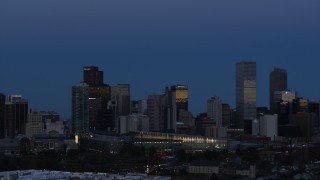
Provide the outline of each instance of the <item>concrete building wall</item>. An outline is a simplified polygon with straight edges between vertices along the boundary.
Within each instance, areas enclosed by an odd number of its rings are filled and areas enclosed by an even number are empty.
[[[270,137],[272,139],[274,139],[274,137],[278,136],[278,115],[276,114],[272,115],[264,115],[260,117],[260,135]]]
[[[30,138],[35,134],[44,134],[45,132],[43,120],[42,115],[39,113],[31,113],[29,114],[28,115],[28,123],[26,125],[26,135],[29,139]]]
[[[207,115],[210,121],[212,121],[216,122],[216,125],[220,127],[222,126],[222,102],[220,98],[218,97],[214,97],[209,100],[208,99],[207,106]]]

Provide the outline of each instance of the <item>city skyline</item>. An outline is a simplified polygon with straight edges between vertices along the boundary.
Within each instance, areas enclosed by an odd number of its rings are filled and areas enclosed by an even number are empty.
[[[141,0],[133,2],[129,1],[119,2],[97,1],[90,3],[83,1],[57,2],[59,1],[45,2],[33,0],[17,4],[9,1],[0,1],[0,53],[1,67],[0,92],[6,95],[19,94],[28,100],[31,108],[57,111],[64,118],[71,118],[71,87],[82,80],[82,67],[87,66],[98,66],[104,73],[104,82],[109,85],[130,84],[132,100],[146,99],[148,95],[164,93],[164,87],[179,84],[189,85],[189,108],[193,115],[206,111],[206,101],[214,96],[218,96],[221,100],[235,108],[235,63],[244,60],[253,60],[257,62],[257,106],[269,106],[269,74],[276,67],[285,69],[288,74],[288,89],[298,92],[299,96],[313,100],[320,100],[319,90],[320,86],[312,80],[318,70],[320,57],[319,53],[320,45],[319,1],[302,2],[297,0],[259,2],[251,1],[247,3],[235,0],[216,2],[201,0],[196,2],[190,1],[169,1],[153,2]]]
[[[222,101],[224,103],[230,104],[232,108],[236,108],[235,101],[235,97],[234,93],[235,89],[235,83],[231,81],[230,83],[233,83],[234,89],[232,89],[233,93],[221,95],[217,94],[213,94],[205,97],[198,95],[197,97],[193,97],[192,92],[189,98],[189,103],[191,98],[190,109],[190,113],[191,111],[195,117],[198,113],[206,112],[207,106],[207,100],[215,96],[219,97]],[[22,89],[19,91],[23,93],[21,93],[6,93],[5,91],[1,91],[1,93],[5,94],[7,97],[15,94],[22,95],[22,97],[28,100],[30,105],[30,108],[37,110],[44,111],[55,111],[62,115],[63,118],[71,118],[71,90],[73,85],[78,84],[76,83],[70,85],[68,94],[66,94],[70,96],[70,107],[66,107],[70,109],[70,112],[62,111],[64,110],[60,111],[58,110],[62,108],[56,107],[45,109],[41,108],[41,106],[37,106],[33,105],[34,99],[33,99],[29,97],[25,94],[23,92],[24,90]],[[265,93],[263,95],[262,92],[264,91],[259,90],[259,86],[257,86],[257,107],[262,106],[269,107],[269,102],[268,89],[264,89]],[[141,98],[135,98],[136,95],[141,93],[135,91],[135,89],[131,88],[131,93],[132,92],[136,92],[138,94],[134,94],[132,100],[136,100],[147,99],[148,95],[160,95],[165,93],[164,89],[166,86],[162,87],[162,88],[152,92],[148,94],[142,94]],[[297,91],[298,95],[297,97],[303,97],[312,100],[316,100],[316,101],[320,100],[320,98],[316,99],[313,99],[308,96],[301,96],[301,92],[300,94],[296,89],[290,88],[290,84],[289,82],[288,90]],[[194,105],[196,104],[191,101],[195,99],[204,99],[204,101],[200,103],[201,108],[194,109],[194,107],[199,105]],[[234,97],[232,98],[226,98],[224,100],[225,95],[229,96],[229,95]],[[261,83],[257,79],[257,84],[261,87]],[[171,86],[180,84],[182,83],[178,83],[174,84],[168,85],[167,86]],[[83,81],[82,80],[80,75],[78,83]],[[45,106],[46,106],[51,103],[47,104],[43,102],[40,102]],[[195,91],[198,89],[192,90],[194,89],[189,89],[190,92]],[[135,87],[135,85],[134,84],[130,84],[131,87]],[[65,101],[61,102],[58,102],[63,104],[67,102]],[[290,75],[288,72],[288,79],[290,79]],[[259,64],[257,64],[257,69],[260,69],[259,68]],[[257,70],[257,78],[259,73],[258,70]],[[115,83],[116,84],[111,84],[107,83],[110,85],[118,85]],[[262,104],[261,98],[262,99],[264,99]],[[100,70],[104,71],[104,70],[100,68]],[[185,84],[189,86],[191,85],[187,84]],[[269,81],[265,82],[267,84],[268,82]],[[268,85],[265,86],[268,88]],[[260,105],[259,102],[259,98],[260,100]],[[235,77],[235,73],[234,71],[234,75]],[[232,65],[235,66],[235,64]],[[81,68],[80,71],[82,70]],[[132,93],[131,94],[132,97]]]

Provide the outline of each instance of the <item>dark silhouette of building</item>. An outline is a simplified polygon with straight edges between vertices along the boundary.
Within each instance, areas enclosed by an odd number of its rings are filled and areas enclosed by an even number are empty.
[[[261,115],[262,114],[266,114],[270,113],[267,107],[257,107],[257,117]]]
[[[161,112],[161,95],[149,95],[147,101],[147,113],[146,113],[149,118],[149,130],[152,131],[160,131],[164,129],[164,121],[163,116]]]
[[[84,83],[88,84],[90,86],[99,86],[103,85],[103,71],[99,71],[99,68],[95,66],[85,66],[83,69],[83,79]]]
[[[9,101],[6,101],[4,111],[5,109],[4,118],[4,136],[7,137],[14,138],[16,135],[21,134],[25,134],[25,126],[27,121],[28,113],[28,101],[24,99],[22,99],[22,96],[18,95],[12,95],[10,96],[9,97]]]
[[[320,121],[319,119],[320,115],[319,117],[320,113],[320,102],[313,101],[309,101],[309,111],[310,113],[314,113],[317,117],[318,118],[317,123],[315,126],[318,127],[320,126]]]
[[[275,112],[276,108],[276,103],[278,102],[274,102],[274,92],[277,91],[283,91],[287,90],[287,74],[286,70],[278,68],[274,68],[274,70],[270,73],[269,80],[269,91],[270,105],[270,109],[272,113]]]
[[[294,125],[299,127],[302,138],[303,136],[306,140],[310,140],[312,135],[313,135],[313,131],[314,125],[317,121],[317,117],[315,114],[311,113],[304,112],[300,112],[296,114],[291,114],[289,117],[290,124]]]
[[[231,109],[229,105],[230,104],[222,104],[222,126],[225,127],[229,127],[231,124]]]
[[[278,121],[278,125],[285,125],[289,123],[289,116],[291,112],[292,103],[285,101],[282,100],[276,104],[279,104],[277,105],[278,109],[277,107]]]
[[[111,89],[109,85],[103,84],[105,85],[93,86],[89,86],[89,126],[91,130],[107,131],[108,129],[111,130],[110,116],[112,119],[112,114],[113,113],[108,110],[108,102],[110,101],[111,97]]]
[[[109,131],[115,128],[112,125],[112,111],[108,109],[108,103],[111,99],[111,88],[108,84],[104,84],[104,82],[103,71],[100,71],[98,67],[94,66],[87,66],[83,67],[83,82],[89,85],[89,121],[89,129],[93,130],[104,131]]]
[[[4,94],[0,93],[0,138],[3,138],[5,136],[4,129],[4,122],[5,118],[4,120],[5,116],[4,117],[5,110],[4,110],[5,108],[5,100],[6,96]]]
[[[199,113],[201,114],[197,115],[195,119],[196,133],[205,136],[205,129],[206,127],[210,127],[215,125],[215,122],[211,121],[210,120],[207,116],[207,113]]]
[[[135,100],[134,100],[132,101],[131,102],[131,114],[135,114],[139,113],[139,101]]]

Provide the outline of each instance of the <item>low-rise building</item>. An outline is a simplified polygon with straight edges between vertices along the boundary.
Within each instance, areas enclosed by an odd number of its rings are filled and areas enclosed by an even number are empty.
[[[159,149],[168,149],[180,148],[188,150],[199,150],[218,149],[222,149],[227,148],[228,144],[228,139],[220,138],[215,138],[199,136],[171,133],[148,132],[131,132],[132,137],[133,135],[133,140],[135,144],[140,146],[144,146],[147,148],[153,146]]]
[[[219,172],[219,162],[207,160],[197,160],[190,163],[187,169],[187,172],[191,174],[207,174],[211,175],[214,174],[218,174]]]
[[[106,153],[119,153],[122,147],[132,144],[133,142],[131,138],[127,136],[121,136],[114,134],[102,132],[97,132],[93,133],[81,134],[79,137],[79,142],[80,146],[86,149],[88,149]]]

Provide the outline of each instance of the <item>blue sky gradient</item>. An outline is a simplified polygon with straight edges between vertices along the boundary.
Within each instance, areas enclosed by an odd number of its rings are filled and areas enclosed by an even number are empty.
[[[68,119],[71,115],[71,87],[82,80],[82,67],[86,65],[95,65],[105,72],[105,83],[113,85],[119,83],[130,83],[132,99],[144,99],[149,94],[161,94],[165,87],[176,84],[188,84],[190,93],[190,109],[195,115],[206,110],[206,100],[213,96],[218,96],[226,103],[235,106],[235,62],[243,60],[255,60],[257,64],[257,106],[268,106],[268,76],[274,67],[284,68],[288,71],[289,89],[298,91],[299,95],[314,100],[320,100],[318,75],[320,64],[320,0],[270,0],[266,1],[248,0],[108,0],[47,0],[30,0],[28,1],[0,1],[0,92],[7,94],[21,94],[29,100],[31,107],[40,110],[55,110]]]

